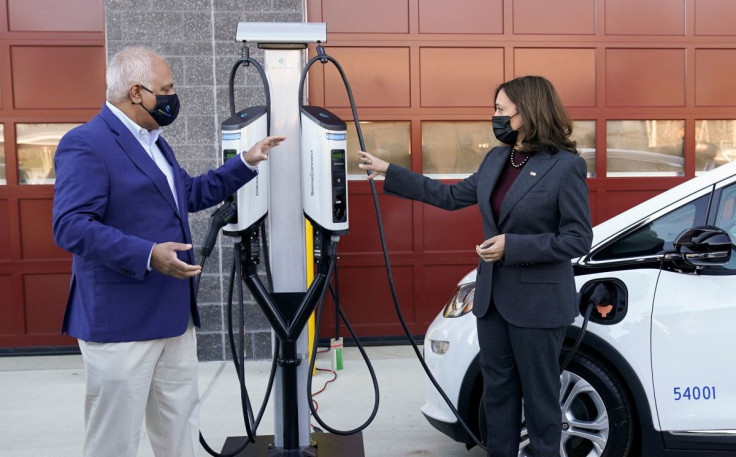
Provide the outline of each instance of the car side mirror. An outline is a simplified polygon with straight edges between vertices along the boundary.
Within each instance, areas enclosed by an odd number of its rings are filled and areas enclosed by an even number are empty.
[[[674,241],[674,245],[678,258],[691,266],[700,267],[719,265],[723,265],[729,262],[734,246],[729,234],[722,229],[712,226],[701,226],[684,230]]]

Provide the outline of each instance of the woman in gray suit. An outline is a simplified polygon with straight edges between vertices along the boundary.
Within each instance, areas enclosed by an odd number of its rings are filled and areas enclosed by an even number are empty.
[[[360,168],[371,172],[369,179],[385,174],[384,190],[388,193],[452,210],[477,204],[482,217],[484,234],[482,242],[475,246],[479,258],[473,312],[477,319],[487,432],[487,456],[492,457],[517,457],[521,425],[522,396],[530,444],[528,451],[535,457],[559,457],[561,434],[559,359],[566,327],[572,323],[578,311],[571,259],[587,253],[592,241],[585,162],[578,154],[571,138],[572,122],[551,83],[540,76],[525,76],[500,84],[495,93],[495,111],[492,121],[495,136],[505,145],[490,150],[475,173],[460,182],[448,185],[384,161],[362,150]]]

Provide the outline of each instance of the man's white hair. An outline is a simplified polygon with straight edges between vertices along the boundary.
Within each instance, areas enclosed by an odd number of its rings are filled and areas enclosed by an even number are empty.
[[[163,57],[148,48],[140,47],[128,47],[121,50],[114,55],[109,62],[106,75],[107,90],[106,95],[107,101],[114,103],[120,102],[128,99],[130,87],[137,84],[141,84],[152,90],[156,90],[152,87],[153,67],[153,62],[157,59],[163,59]]]

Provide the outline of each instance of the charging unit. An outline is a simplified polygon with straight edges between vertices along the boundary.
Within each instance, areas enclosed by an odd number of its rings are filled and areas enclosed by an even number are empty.
[[[314,224],[336,235],[348,234],[347,165],[346,160],[347,138],[347,127],[344,121],[324,108],[313,106],[302,106],[300,110],[301,122],[301,159],[302,181],[302,204],[305,216]]]
[[[232,197],[237,208],[236,220],[222,228],[225,235],[238,236],[244,230],[254,225],[264,219],[268,212],[269,198],[269,168],[268,161],[262,161],[258,166],[258,175],[238,190]],[[268,113],[265,106],[253,106],[240,111],[223,122],[221,128],[223,162],[250,148],[256,143],[267,136],[267,129]]]

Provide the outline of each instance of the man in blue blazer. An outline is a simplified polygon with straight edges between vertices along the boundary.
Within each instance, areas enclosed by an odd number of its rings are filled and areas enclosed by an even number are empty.
[[[218,204],[258,174],[256,165],[267,158],[270,148],[279,144],[284,137],[269,137],[220,167],[198,177],[190,177],[178,163],[171,148],[160,135],[162,127],[174,121],[180,109],[170,68],[164,57],[144,48],[125,48],[111,59],[107,71],[107,101],[98,116],[63,136],[55,155],[56,179],[53,218],[54,237],[59,246],[73,253],[72,278],[62,331],[78,339],[87,372],[85,413],[86,433],[84,456],[136,456],[144,417],[156,457],[195,457],[197,448],[199,394],[198,390],[195,328],[200,322],[194,297],[193,279],[202,270],[194,261],[188,214]]]

